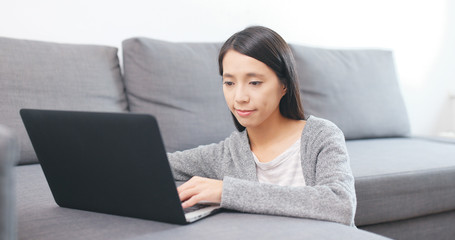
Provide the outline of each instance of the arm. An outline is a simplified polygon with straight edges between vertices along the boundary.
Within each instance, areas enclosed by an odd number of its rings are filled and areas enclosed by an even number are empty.
[[[172,153],[168,153],[168,157],[175,180],[188,181],[177,188],[183,209],[184,208],[190,207],[201,201],[221,202],[222,180],[215,180],[220,178],[217,172],[218,167],[213,164],[220,164],[215,160],[219,160],[224,148],[224,141],[217,144],[212,144],[198,147],[193,149]]]
[[[350,169],[348,156],[343,135],[335,125],[323,129],[312,136],[301,146],[307,150],[301,152],[305,162],[312,161],[316,164],[303,164],[304,173],[313,172],[314,181],[307,181],[307,186],[302,187],[280,186],[249,181],[228,177],[224,177],[221,206],[227,208],[247,212],[279,215],[308,218],[338,222],[348,225],[354,225],[353,221],[356,207],[354,180]]]
[[[217,160],[221,158],[221,154],[223,153],[224,145],[225,140],[217,144],[206,145],[191,149],[183,151],[179,151],[172,153],[168,153],[168,158],[175,180],[182,181],[186,181],[195,176],[199,176],[203,177],[216,179],[220,179],[219,174],[217,170],[220,167],[217,167]]]

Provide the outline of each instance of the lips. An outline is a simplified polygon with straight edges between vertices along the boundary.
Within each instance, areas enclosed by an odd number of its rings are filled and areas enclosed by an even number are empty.
[[[235,110],[237,114],[241,117],[246,117],[250,115],[255,111],[253,110],[241,110],[237,109]]]

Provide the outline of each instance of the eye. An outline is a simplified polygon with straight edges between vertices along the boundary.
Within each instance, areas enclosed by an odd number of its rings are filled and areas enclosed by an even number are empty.
[[[230,81],[224,81],[223,84],[227,86],[232,86],[234,83]]]
[[[263,82],[257,81],[253,81],[249,83],[252,84],[250,85],[257,86],[259,85]]]

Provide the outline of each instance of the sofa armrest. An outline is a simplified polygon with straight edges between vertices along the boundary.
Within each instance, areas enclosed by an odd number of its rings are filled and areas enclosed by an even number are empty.
[[[4,126],[0,125],[0,239],[16,239],[16,233],[15,198],[16,194],[15,191],[14,168],[19,158],[19,145],[16,138],[12,132]]]

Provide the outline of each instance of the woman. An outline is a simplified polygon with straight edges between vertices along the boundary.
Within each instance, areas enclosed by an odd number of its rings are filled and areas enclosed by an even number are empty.
[[[226,102],[232,114],[237,130],[222,142],[184,151],[168,154],[175,179],[187,181],[177,189],[184,209],[201,201],[218,202],[225,208],[247,212],[309,218],[337,222],[353,226],[356,203],[354,183],[343,133],[331,122],[312,116],[305,120],[301,104],[294,60],[290,48],[280,36],[270,29],[258,26],[248,28],[235,34],[224,43],[219,53],[219,68],[223,83],[223,91]]]

